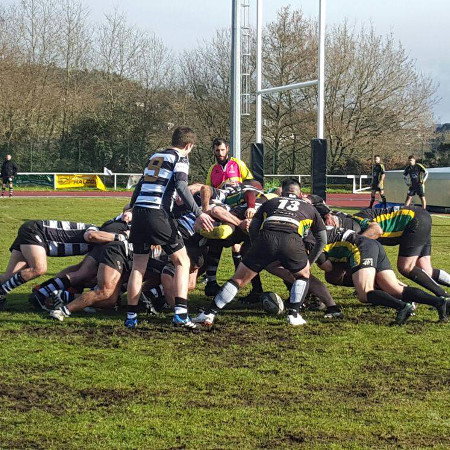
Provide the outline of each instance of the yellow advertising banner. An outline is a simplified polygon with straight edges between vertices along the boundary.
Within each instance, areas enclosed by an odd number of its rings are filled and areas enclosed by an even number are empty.
[[[95,188],[106,192],[106,187],[98,175],[87,175],[69,174],[71,175],[63,174],[55,175],[56,179],[55,185],[57,189],[81,188],[86,187],[91,188]]]

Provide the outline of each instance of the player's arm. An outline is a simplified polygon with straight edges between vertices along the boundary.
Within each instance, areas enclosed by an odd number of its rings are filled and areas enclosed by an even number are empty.
[[[315,241],[314,247],[313,247],[308,256],[309,261],[311,265],[316,261],[321,254],[324,248],[327,243],[327,236],[326,227],[321,217],[316,209],[313,223],[311,227],[311,231],[313,234]]]
[[[141,190],[142,185],[144,180],[144,176],[141,176],[141,177],[134,190],[129,204],[128,206],[131,208],[133,207],[139,194]]]
[[[257,237],[263,223],[264,219],[264,213],[267,213],[267,204],[270,202],[267,202],[262,205],[261,206],[253,217],[250,224],[249,229],[250,240],[253,242]]]
[[[383,231],[379,224],[375,222],[370,222],[368,225],[367,229],[362,233],[361,234],[371,239],[377,239],[382,236],[383,232]]]
[[[12,176],[15,177],[17,175],[18,171],[18,167],[14,162],[13,164],[13,172]]]
[[[409,177],[409,173],[408,166],[407,166],[404,171],[403,173],[403,177],[405,182],[409,187],[411,183]]]
[[[236,226],[240,226],[241,221],[239,218],[232,214],[224,208],[220,207],[221,206],[216,206],[208,211],[208,214],[212,216],[215,219],[221,222],[231,224]]]
[[[116,241],[124,241],[127,239],[127,235],[125,234],[112,233],[98,230],[98,229],[93,228],[87,230],[84,234],[84,239],[87,243],[96,244],[103,244]]]
[[[202,209],[203,211],[207,211],[211,209],[211,207],[210,203],[213,193],[212,187],[208,185],[203,185],[201,188],[200,192],[201,198],[201,203]]]
[[[179,196],[188,210],[194,213],[197,218],[197,225],[206,231],[212,231],[214,227],[213,219],[207,214],[203,212],[201,208],[197,205],[189,188],[188,183],[188,167],[186,163],[182,162],[178,162],[175,166],[174,171],[174,176],[175,188]]]
[[[418,164],[419,167],[422,174],[422,179],[421,184],[424,184],[426,181],[428,177],[429,173],[422,164]]]
[[[381,164],[380,167],[381,167],[379,183],[378,184],[379,187],[384,185],[383,184],[385,179],[385,168],[384,164]]]

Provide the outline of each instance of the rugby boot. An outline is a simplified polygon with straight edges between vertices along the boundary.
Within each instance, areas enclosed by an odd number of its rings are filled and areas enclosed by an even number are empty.
[[[394,323],[397,325],[403,325],[409,318],[412,314],[414,310],[414,306],[410,303],[406,303],[405,307],[404,307],[397,312],[396,318]]]
[[[297,311],[290,309],[289,311],[288,309],[287,322],[292,326],[298,326],[303,325],[307,323],[303,318]]]
[[[198,315],[197,316],[192,318],[192,322],[197,324],[201,324],[203,326],[207,328],[212,328],[213,324],[214,324],[215,314],[211,313],[208,314],[204,312],[206,311],[200,310]]]
[[[53,318],[62,322],[65,318],[70,316],[70,312],[68,310],[65,306],[61,306],[54,309],[49,312],[49,315]]]
[[[172,321],[174,327],[181,328],[191,331],[199,331],[199,329],[195,323],[191,320],[189,316],[185,318],[181,318],[179,314],[174,314]]]

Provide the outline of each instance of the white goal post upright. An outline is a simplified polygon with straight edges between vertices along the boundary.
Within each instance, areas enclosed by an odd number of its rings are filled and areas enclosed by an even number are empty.
[[[262,12],[263,0],[257,0],[257,24],[256,29],[257,33],[256,86],[256,143],[262,143],[262,95],[269,94],[294,89],[299,89],[315,85],[318,85],[317,139],[324,139],[324,93],[325,71],[325,37],[326,15],[326,0],[319,0],[319,35],[318,58],[318,79],[276,87],[262,89],[262,30],[263,26],[262,19]]]
[[[326,161],[327,145],[324,136],[325,78],[325,41],[326,19],[326,0],[319,0],[318,55],[317,79],[276,87],[262,88],[262,56],[263,0],[256,0],[257,4],[256,21],[256,122],[255,136],[256,146],[260,147],[261,154],[263,154],[262,122],[262,96],[278,92],[296,89],[300,89],[316,85],[318,86],[317,112],[317,137],[311,141],[312,147],[312,178],[313,192],[325,197],[326,185]],[[240,7],[248,4],[243,5],[240,0],[232,0],[232,47],[231,56],[232,60],[231,69],[231,109],[230,120],[231,148],[233,156],[241,158],[241,128],[240,124],[241,116],[241,63],[240,40],[241,32]]]

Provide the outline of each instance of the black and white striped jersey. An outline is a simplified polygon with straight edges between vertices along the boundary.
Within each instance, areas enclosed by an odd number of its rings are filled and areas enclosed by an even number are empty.
[[[189,161],[187,156],[182,156],[176,149],[167,149],[156,153],[151,156],[144,171],[142,182],[137,187],[139,191],[136,196],[135,206],[154,209],[162,209],[168,212],[172,212],[176,182],[179,181],[188,181]]]
[[[48,248],[48,255],[59,257],[87,254],[86,253],[93,247],[84,240],[84,233],[89,230],[93,230],[97,231],[98,229],[95,225],[83,223],[65,221],[51,220],[44,220],[38,221],[42,228],[42,233]]]

